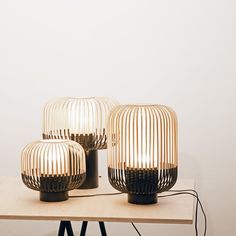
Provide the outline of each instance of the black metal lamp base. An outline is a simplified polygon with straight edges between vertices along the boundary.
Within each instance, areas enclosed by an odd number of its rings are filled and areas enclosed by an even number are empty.
[[[128,194],[128,201],[129,203],[138,204],[153,204],[157,203],[157,194],[149,194],[145,195],[137,194]]]
[[[64,191],[66,192],[40,192],[40,199],[41,201],[52,202],[56,202],[68,200],[68,191]]]
[[[81,189],[88,189],[97,188],[98,186],[98,151],[96,150],[89,150],[85,152],[86,154],[86,178],[82,185],[78,188]]]

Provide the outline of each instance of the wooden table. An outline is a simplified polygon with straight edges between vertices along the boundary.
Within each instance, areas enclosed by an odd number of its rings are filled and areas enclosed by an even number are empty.
[[[39,193],[31,190],[24,186],[20,178],[14,177],[0,177],[0,219],[19,220],[47,220],[66,221],[64,222],[73,221],[121,222],[148,223],[188,224],[193,224],[194,200],[193,196],[183,195],[158,199],[158,204],[150,205],[138,205],[127,203],[127,194],[74,198],[70,198],[69,200],[62,202],[51,203],[39,201]],[[100,181],[100,187],[96,189],[86,190],[72,190],[69,195],[82,195],[106,193],[113,193],[117,191],[111,187],[109,183],[101,178]],[[194,189],[194,180],[178,180],[173,189]]]

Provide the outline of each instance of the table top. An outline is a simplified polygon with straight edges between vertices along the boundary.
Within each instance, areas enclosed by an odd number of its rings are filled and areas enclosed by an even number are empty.
[[[150,205],[137,205],[128,203],[127,198],[127,194],[112,195],[88,197],[74,198],[69,198],[69,200],[61,202],[43,202],[39,200],[39,192],[28,189],[23,183],[19,177],[0,177],[0,219],[25,220],[60,220],[83,221],[127,222],[146,223],[163,223],[186,224],[193,224],[194,203],[195,201],[193,197],[189,195],[181,195],[163,198],[158,198],[158,203]],[[115,193],[117,191],[111,187],[106,178],[102,177],[99,183],[99,188],[87,190],[74,190],[69,192],[69,196],[76,195],[84,195],[106,193]],[[194,180],[178,180],[173,189],[194,189]],[[163,193],[158,196],[160,196],[168,193]]]

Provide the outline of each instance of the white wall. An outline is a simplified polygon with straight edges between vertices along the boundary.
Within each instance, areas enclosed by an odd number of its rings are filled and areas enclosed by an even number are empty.
[[[0,0],[0,101],[1,113],[0,124],[1,136],[0,175],[20,175],[20,150],[28,143],[41,137],[41,110],[45,102],[54,97],[67,96],[87,96],[92,95],[113,97],[122,103],[145,102],[167,104],[175,109],[179,118],[179,162],[181,178],[194,178],[208,217],[208,236],[236,235],[235,197],[236,197],[235,183],[236,111],[236,70],[236,2],[232,0],[200,0],[196,1],[182,0],[175,1],[137,0],[99,0],[67,1],[43,0],[39,1],[25,0]],[[0,235],[30,235],[34,234],[47,236],[56,235],[57,222],[30,222],[0,221]],[[143,235],[176,235],[187,236],[194,235],[194,226],[171,225],[137,224]],[[137,235],[129,224],[107,224],[109,235],[117,236],[122,235]],[[100,161],[101,173],[105,174],[106,153],[102,152]],[[94,235],[98,228],[97,224],[90,224],[90,235]],[[74,226],[78,229],[80,224],[75,222]]]

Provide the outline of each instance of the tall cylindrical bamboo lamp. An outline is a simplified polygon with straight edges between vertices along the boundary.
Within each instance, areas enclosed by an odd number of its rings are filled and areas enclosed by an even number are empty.
[[[97,150],[107,148],[107,136],[105,127],[106,127],[107,118],[109,113],[118,103],[108,98],[98,97],[67,97],[65,98],[61,98],[48,102],[43,109],[43,139],[69,139],[77,142],[81,144],[85,150],[86,156],[86,179],[84,183],[80,188],[94,188],[98,187],[98,163]]]
[[[161,105],[125,105],[123,106],[117,106],[110,114],[108,121],[108,170],[109,180],[112,186],[119,191],[128,193],[128,202],[138,204],[151,204],[157,202],[157,193],[170,189],[175,183],[177,179],[178,152],[177,135],[177,118],[175,112],[169,107]]]

